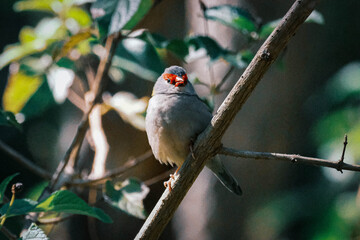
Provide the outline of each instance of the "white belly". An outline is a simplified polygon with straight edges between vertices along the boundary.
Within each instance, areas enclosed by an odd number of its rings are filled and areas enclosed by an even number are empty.
[[[202,132],[206,128],[212,117],[205,104],[200,101],[196,96],[190,96],[186,95],[181,97],[175,94],[169,95],[160,94],[152,97],[149,103],[146,119],[146,127],[149,143],[155,156],[160,162],[172,165],[175,164],[181,166],[189,152],[190,142],[195,140],[198,134]]]

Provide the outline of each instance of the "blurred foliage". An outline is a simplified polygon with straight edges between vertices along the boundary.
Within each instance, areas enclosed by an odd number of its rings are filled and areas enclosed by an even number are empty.
[[[3,110],[19,115],[22,122],[39,115],[52,106],[63,103],[78,71],[83,71],[82,66],[75,63],[96,57],[101,57],[104,50],[101,44],[104,36],[120,31],[124,36],[117,49],[109,73],[114,82],[121,83],[129,73],[146,80],[153,81],[160,75],[166,64],[167,54],[171,54],[180,60],[189,63],[202,58],[209,58],[209,64],[222,60],[237,68],[244,69],[252,59],[255,54],[249,49],[260,39],[256,36],[266,37],[278,23],[265,24],[259,29],[257,21],[248,11],[228,5],[221,5],[210,8],[203,7],[204,18],[232,27],[250,39],[251,44],[247,48],[234,51],[223,48],[210,36],[188,36],[183,39],[176,39],[170,40],[156,33],[152,33],[145,29],[128,32],[133,29],[152,6],[152,1],[148,0],[126,1],[113,0],[109,1],[95,1],[91,6],[91,13],[94,23],[87,11],[79,5],[90,1],[65,0],[59,1],[27,0],[17,2],[14,6],[15,11],[39,11],[49,13],[52,17],[43,18],[34,28],[26,26],[19,32],[19,43],[9,45],[0,56],[0,68],[10,64],[10,76],[3,97]],[[314,13],[311,22],[322,23],[320,13]],[[193,76],[197,83],[204,84],[198,77]],[[0,122],[4,126],[9,122]],[[218,92],[211,89],[212,94]],[[213,89],[217,86],[208,86]],[[212,98],[206,100],[211,102]]]
[[[315,181],[308,185],[278,195],[257,209],[248,223],[249,234],[255,239],[282,239],[286,238],[295,239],[310,239],[317,240],[340,239],[357,239],[360,234],[360,218],[359,179],[354,172],[346,171],[342,174],[335,169],[321,168],[322,175],[317,177]],[[331,77],[315,95],[311,96],[307,104],[310,111],[321,111],[321,115],[312,128],[311,137],[317,147],[319,157],[336,161],[340,159],[343,148],[344,134],[348,135],[349,143],[345,155],[345,162],[359,164],[360,154],[359,142],[360,141],[360,62],[352,62],[342,67],[333,77]],[[293,230],[297,225],[301,225],[301,231]],[[292,236],[296,232],[296,237]]]
[[[43,230],[34,223],[32,223],[30,227],[28,229],[23,235],[20,239],[25,240],[47,240],[49,239],[46,235]]]
[[[110,217],[100,209],[94,207],[90,207],[87,203],[77,196],[76,194],[66,190],[61,190],[53,193],[49,196],[43,200],[39,202],[29,199],[16,199],[5,204],[0,208],[1,219],[5,218],[8,219],[8,218],[20,215],[24,215],[31,212],[52,212],[61,213],[80,214],[89,216],[94,217],[106,223],[111,223],[112,221]],[[0,184],[0,193],[3,199],[6,189],[11,180],[19,174],[13,174],[3,180]]]
[[[222,46],[212,36],[190,35],[180,39],[169,39],[165,36],[136,27],[153,6],[154,0],[25,0],[14,3],[15,12],[29,11],[34,14],[41,12],[47,14],[34,27],[24,26],[19,33],[19,42],[8,45],[0,55],[0,70],[9,65],[9,75],[3,96],[3,107],[0,111],[0,125],[21,128],[29,119],[41,119],[48,108],[63,104],[69,98],[69,92],[73,92],[72,86],[77,84],[82,86],[83,93],[78,96],[85,102],[85,94],[91,87],[92,82],[85,66],[92,66],[104,56],[104,39],[111,34],[119,33],[123,36],[117,47],[108,75],[115,83],[120,85],[134,77],[154,82],[168,64],[170,56],[181,62],[189,63],[206,58],[210,66],[219,61],[227,63],[231,68],[245,69],[255,55],[252,47],[268,37],[281,20],[276,20],[260,24],[259,18],[254,16],[247,10],[228,5],[220,5],[208,8],[201,4],[204,21],[210,20],[232,28],[248,41],[242,49],[228,49]],[[333,111],[328,118],[321,119],[315,130],[319,147],[326,145],[325,140],[338,141],[343,129],[348,129],[350,138],[360,138],[360,127],[356,125],[358,114],[355,107],[347,105],[348,101],[357,102],[357,94],[360,88],[358,83],[351,80],[358,69],[357,64],[349,74],[350,68],[342,71],[349,75],[348,80],[335,80],[325,93],[327,98],[334,97],[332,106],[328,108]],[[75,194],[69,191],[61,190],[54,193],[40,203],[29,199],[15,199],[12,207],[5,203],[0,210],[1,215],[8,212],[7,217],[26,214],[30,212],[50,212],[80,214],[94,217],[106,222],[112,221],[102,210],[89,206]],[[120,183],[107,182],[103,188],[104,198],[109,205],[138,218],[146,218],[147,214],[142,202],[150,190],[138,180],[130,179]],[[144,130],[144,119],[148,98],[139,98],[131,93],[120,91],[112,96],[108,93],[103,96],[105,109],[114,109],[125,122],[140,130]],[[301,218],[306,218],[300,210],[312,206],[305,202],[298,208],[290,209],[286,212],[280,212],[279,206],[290,204],[295,195],[290,193],[284,197],[268,204],[259,212],[270,211],[270,216],[285,215],[278,222],[272,222],[274,234],[278,236],[289,226]],[[210,93],[206,100],[209,106],[214,106],[212,95],[222,92],[215,86],[210,86],[194,73],[189,72],[189,78],[193,83],[207,86]],[[30,235],[43,239],[43,232],[36,225],[32,225],[22,239],[32,239]],[[306,21],[320,24],[324,23],[322,15],[315,11]],[[15,175],[6,178],[0,186],[0,200],[2,200],[6,187]],[[42,186],[33,188],[28,195],[37,195]],[[350,209],[354,203],[354,198],[346,198],[347,203]],[[333,214],[334,224],[342,217]],[[335,99],[332,88],[339,90]],[[346,79],[346,74],[333,79]],[[325,130],[329,128],[335,130],[331,132]],[[325,232],[326,227],[318,229]],[[332,205],[332,214],[336,206]],[[354,150],[352,154],[360,154]]]
[[[150,190],[145,184],[134,178],[130,178],[122,182],[118,182],[113,184],[109,181],[106,182],[103,194],[105,201],[115,208],[123,211],[128,214],[136,217],[141,219],[145,219],[148,215],[144,207],[143,201],[146,197]]]

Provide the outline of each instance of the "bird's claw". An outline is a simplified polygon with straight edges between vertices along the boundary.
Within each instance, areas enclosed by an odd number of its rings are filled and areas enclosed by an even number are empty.
[[[179,167],[175,172],[174,174],[170,174],[170,176],[169,180],[164,182],[165,189],[166,188],[170,189],[169,190],[170,193],[172,190],[172,185],[173,181],[175,181],[178,176],[177,174],[179,169]]]
[[[170,189],[169,190],[170,193],[172,190],[172,186],[171,188],[172,180],[174,179],[170,178],[169,180],[164,182],[165,189],[166,188]]]

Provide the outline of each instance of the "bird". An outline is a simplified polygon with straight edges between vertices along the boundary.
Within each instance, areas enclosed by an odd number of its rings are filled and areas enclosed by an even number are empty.
[[[158,78],[154,85],[152,96],[149,101],[145,119],[145,127],[149,144],[155,157],[160,163],[172,166],[176,164],[177,168],[174,175],[170,175],[170,179],[163,184],[171,190],[171,181],[177,177],[178,172],[189,153],[192,152],[192,146],[197,137],[209,124],[212,118],[212,114],[206,104],[200,99],[191,83],[188,79],[185,69],[179,66],[172,66],[165,69],[164,73]],[[225,187],[232,192],[238,195],[242,195],[242,191],[237,181],[224,166],[219,156],[217,155],[206,163],[206,167],[210,169]]]

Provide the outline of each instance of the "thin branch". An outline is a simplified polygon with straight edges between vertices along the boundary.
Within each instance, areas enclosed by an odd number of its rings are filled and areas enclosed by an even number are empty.
[[[74,138],[62,161],[59,164],[55,172],[52,176],[49,186],[45,188],[38,199],[38,201],[45,199],[48,195],[55,190],[60,188],[64,184],[65,178],[63,182],[59,182],[60,177],[64,171],[68,164],[74,166],[76,165],[76,161],[82,144],[87,132],[89,124],[89,115],[94,107],[101,99],[102,92],[105,87],[107,83],[108,77],[107,77],[113,56],[114,56],[117,45],[121,38],[121,34],[117,33],[112,35],[108,36],[105,46],[106,50],[106,53],[100,61],[97,71],[94,84],[90,94],[94,97],[88,102],[90,103],[88,108],[84,114],[78,127]],[[25,218],[27,218],[23,227],[23,231],[29,227],[31,223],[37,220],[39,214],[35,213],[32,217],[30,212]]]
[[[220,90],[222,86],[226,81],[231,74],[235,68],[234,66],[231,66],[220,82],[216,87],[216,91],[220,91]]]
[[[66,184],[66,185],[75,186],[86,186],[102,184],[107,180],[117,177],[122,174],[138,165],[148,159],[152,156],[152,152],[150,150],[139,156],[139,157],[128,160],[123,166],[108,172],[103,176],[95,179],[75,180]]]
[[[49,179],[51,178],[51,174],[42,168],[33,163],[32,161],[23,156],[19,153],[13,149],[8,145],[0,140],[0,150],[5,153],[20,164],[35,174],[45,179]]]
[[[95,154],[94,159],[92,165],[92,169],[89,175],[88,179],[94,179],[103,176],[106,170],[106,159],[108,155],[109,149],[109,145],[105,134],[103,129],[102,122],[102,108],[103,108],[101,104],[97,104],[93,109],[89,116],[89,129],[92,140],[94,147]]]
[[[105,55],[101,60],[99,64],[97,72],[94,83],[91,89],[93,95],[93,99],[91,100],[89,109],[85,112],[80,123],[78,127],[77,132],[70,146],[63,159],[58,166],[53,176],[50,184],[50,188],[52,191],[56,189],[56,185],[58,181],[61,174],[64,170],[69,161],[75,162],[78,156],[81,146],[86,134],[89,124],[89,115],[96,103],[101,99],[101,95],[107,81],[107,76],[115,51],[114,51],[120,38],[120,34],[109,35],[105,47],[107,51]]]
[[[344,159],[347,143],[348,145],[347,137],[346,133],[344,137],[343,148],[342,155],[340,159],[337,163],[338,167],[337,165],[337,170],[341,172],[342,174],[342,171],[344,163]]]
[[[4,226],[1,228],[1,232],[9,239],[12,240],[16,240],[19,238],[8,229]]]
[[[221,148],[221,139],[234,118],[254,89],[262,77],[284,48],[289,40],[295,33],[298,28],[310,14],[318,1],[316,0],[298,0],[293,5],[278,26],[264,43],[220,107],[207,128],[198,138],[194,147],[194,154],[196,157],[196,161],[193,160],[190,153],[178,173],[178,177],[170,193],[167,188],[135,238],[136,239],[158,239],[166,225],[170,220],[193,183],[205,165],[206,161],[216,155]]]
[[[52,224],[56,224],[64,221],[69,219],[75,215],[72,214],[64,217],[58,217],[47,219],[39,219],[37,220],[37,224],[47,225]]]
[[[86,111],[85,106],[85,102],[82,97],[79,96],[75,91],[70,88],[68,90],[68,95],[67,97],[70,102],[79,109],[83,112],[85,112]]]
[[[277,153],[261,152],[245,151],[239,150],[223,147],[219,153],[219,154],[231,156],[235,157],[255,159],[262,160],[271,160],[288,161],[294,163],[302,163],[306,164],[332,168],[339,170],[339,166],[338,161],[332,161],[324,159],[316,158],[301,156],[297,154],[287,154]],[[360,171],[360,165],[358,165],[343,163],[340,170]]]

